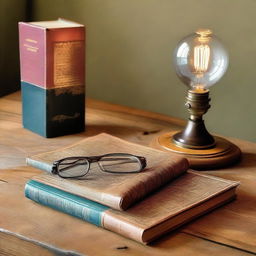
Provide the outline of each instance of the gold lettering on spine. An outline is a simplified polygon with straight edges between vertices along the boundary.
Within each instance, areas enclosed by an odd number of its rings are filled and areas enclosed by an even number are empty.
[[[28,38],[24,40],[27,40],[25,41],[32,43],[36,43],[37,44],[39,42],[33,39]]]
[[[67,42],[58,42],[54,43],[54,86],[57,87],[70,86],[74,86],[83,85],[83,79],[81,75],[81,61],[84,57],[80,55],[83,54],[83,47],[84,41],[69,41]]]
[[[39,48],[37,46],[33,45],[32,45],[33,44],[37,44],[38,42],[38,41],[28,38],[26,38],[25,41],[29,43],[23,43],[25,44],[22,45],[26,48],[26,50],[33,52],[37,52]],[[31,43],[33,43],[31,44],[30,43]]]

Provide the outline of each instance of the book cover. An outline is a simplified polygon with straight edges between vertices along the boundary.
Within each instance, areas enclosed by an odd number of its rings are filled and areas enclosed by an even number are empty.
[[[32,179],[26,184],[25,191],[26,197],[38,203],[66,213],[129,238],[142,243],[149,243],[164,234],[211,210],[232,200],[235,196],[235,189],[239,183],[205,175],[191,171],[189,171],[180,177],[169,183],[160,190],[135,205],[126,211],[118,211],[92,201],[80,196],[62,190],[37,180]]]
[[[112,174],[101,171],[97,164],[94,165],[84,179],[63,179],[55,175],[51,175],[47,174],[38,176],[33,179],[37,181],[76,195],[81,196],[112,208],[120,210],[126,209],[136,202],[140,200],[153,191],[167,183],[171,180],[179,176],[188,169],[188,161],[184,158],[173,156],[169,153],[132,143],[107,134],[102,133],[98,135],[90,137],[68,147],[28,157],[27,164],[39,169],[51,172],[52,168],[52,163],[57,160],[70,156],[88,156],[101,155],[111,153],[128,153],[145,157],[147,162],[147,168],[140,173],[124,174]]]
[[[85,29],[83,25],[62,19],[51,21],[29,22],[19,22],[20,71],[21,75],[22,103],[22,109],[23,127],[48,138],[84,131],[85,125]]]

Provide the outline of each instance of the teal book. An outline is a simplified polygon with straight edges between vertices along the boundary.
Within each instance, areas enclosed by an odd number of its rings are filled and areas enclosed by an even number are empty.
[[[25,196],[39,204],[46,206],[78,218],[100,227],[119,234],[123,236],[141,243],[147,244],[168,232],[230,201],[235,198],[235,190],[238,185],[238,182],[231,181],[198,173],[199,172],[188,171],[159,190],[144,199],[125,211],[119,211],[87,199],[74,193],[68,192],[50,185],[44,182],[45,176],[41,181],[40,175],[27,182],[25,189]]]

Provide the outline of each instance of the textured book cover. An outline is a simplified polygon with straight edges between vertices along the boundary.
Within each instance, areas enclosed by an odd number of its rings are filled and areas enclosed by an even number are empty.
[[[53,161],[70,156],[86,156],[101,155],[111,153],[128,153],[145,157],[147,162],[147,168],[139,173],[126,174],[108,173],[101,171],[97,164],[92,167],[87,175],[84,179],[63,179],[56,175],[52,175],[46,174],[35,177],[34,180],[47,184],[51,186],[86,198],[110,207],[116,209],[122,210],[126,209],[136,202],[140,200],[150,193],[155,190],[184,173],[188,168],[188,161],[184,158],[170,155],[169,153],[132,143],[107,134],[102,133],[98,135],[87,138],[77,143],[65,148],[36,155],[27,158],[27,164],[46,171],[51,172]]]
[[[217,207],[232,200],[235,196],[235,189],[239,183],[194,172],[188,171],[153,194],[137,204],[125,211],[120,211],[112,209],[104,205],[96,203],[78,195],[62,190],[41,181],[35,180],[31,180],[26,184],[25,191],[25,196],[38,203],[66,213],[134,240],[143,243],[149,243],[160,236]]]
[[[28,129],[45,137],[54,137],[77,132],[83,131],[85,126],[85,29],[83,25],[62,19],[52,21],[30,22],[19,22],[20,69],[21,75],[23,127]]]

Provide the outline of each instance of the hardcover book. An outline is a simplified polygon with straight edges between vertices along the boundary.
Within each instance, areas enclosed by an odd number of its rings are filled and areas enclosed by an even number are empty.
[[[188,161],[184,158],[172,156],[167,152],[161,151],[129,142],[107,134],[102,133],[98,135],[90,137],[68,147],[28,157],[27,164],[39,169],[51,172],[53,163],[56,160],[71,156],[89,156],[102,155],[110,153],[128,153],[145,157],[147,162],[146,169],[138,173],[122,174],[102,172],[97,164],[92,167],[84,179],[63,179],[56,175],[45,174],[34,178],[34,181],[40,182],[60,190],[91,200],[118,210],[124,210],[128,208],[133,204],[140,200],[150,193],[155,190],[184,173],[188,168]]]
[[[85,51],[85,30],[83,25],[62,19],[52,21],[28,22],[19,22],[20,65],[23,112],[23,127],[32,131],[46,137],[53,137],[71,133],[83,131],[85,126]]]
[[[55,183],[45,177],[42,179],[38,178],[30,180],[26,185],[25,190],[26,197],[38,203],[66,213],[134,240],[146,244],[154,240],[160,236],[201,215],[219,206],[232,200],[235,196],[235,189],[239,183],[201,174],[196,172],[189,171],[170,182],[164,187],[142,201],[125,211],[120,211],[112,209],[106,206],[89,200],[78,193],[74,193],[74,189],[69,190],[64,190],[57,188]]]

